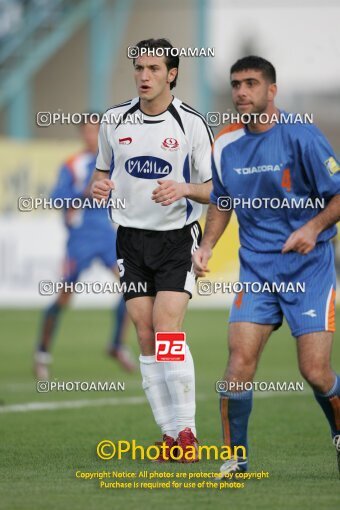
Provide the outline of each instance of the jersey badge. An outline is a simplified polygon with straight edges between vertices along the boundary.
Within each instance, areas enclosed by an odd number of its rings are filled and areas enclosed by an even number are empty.
[[[164,150],[168,150],[172,151],[180,149],[179,148],[179,144],[177,140],[173,138],[167,138],[163,140],[161,147]]]
[[[334,157],[329,157],[324,163],[328,171],[331,176],[340,171],[340,166],[339,164]]]

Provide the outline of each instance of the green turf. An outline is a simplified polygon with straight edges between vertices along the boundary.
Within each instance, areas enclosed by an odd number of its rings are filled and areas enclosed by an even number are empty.
[[[98,480],[87,481],[75,479],[75,471],[164,471],[165,466],[127,459],[120,461],[101,461],[95,454],[96,443],[103,440],[133,439],[146,446],[160,438],[147,403],[111,405],[81,408],[35,411],[20,413],[0,413],[0,508],[13,510],[68,509],[82,510],[107,508],[144,509],[242,508],[253,509],[340,509],[340,489],[334,452],[330,440],[328,426],[311,394],[307,391],[302,396],[295,393],[287,395],[275,394],[265,399],[257,394],[250,424],[251,471],[269,471],[269,480],[247,481],[244,489],[203,489],[159,490],[100,489]],[[120,398],[142,396],[139,374],[126,375],[104,353],[111,319],[108,311],[88,311],[70,310],[65,315],[58,333],[54,350],[53,378],[62,381],[125,380],[126,390],[118,394],[69,392],[37,393],[31,371],[32,348],[41,315],[36,311],[13,311],[0,311],[1,335],[0,376],[0,406],[32,402],[51,402],[114,397]],[[213,387],[222,374],[227,356],[226,341],[226,314],[221,311],[200,311],[188,312],[185,327],[195,361],[197,384],[197,421],[200,443],[220,445],[221,439],[217,397]],[[271,339],[264,352],[256,380],[301,381],[297,368],[294,342],[285,324]],[[194,465],[169,464],[165,468],[170,472],[217,471],[220,465],[218,461],[203,461]],[[332,365],[340,372],[340,344],[335,342]],[[130,341],[134,344],[134,333],[130,328]]]

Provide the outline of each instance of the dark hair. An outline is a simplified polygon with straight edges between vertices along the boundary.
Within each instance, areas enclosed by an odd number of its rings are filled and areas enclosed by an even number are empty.
[[[140,49],[141,48],[155,49],[160,48],[171,50],[173,47],[170,41],[164,38],[155,39],[151,38],[152,39],[143,40],[137,43],[135,46]],[[174,52],[174,55],[171,54],[171,51],[164,54],[165,62],[168,71],[174,68],[177,68],[177,73],[175,78],[170,84],[170,89],[173,89],[176,85],[178,75],[179,61],[179,56],[175,54],[179,52]],[[135,59],[134,57],[133,64],[135,64]]]
[[[236,61],[232,66],[230,70],[230,74],[237,72],[248,70],[254,70],[261,71],[264,78],[268,80],[271,83],[276,83],[276,72],[274,66],[268,61],[261,57],[255,56],[248,56],[243,58]]]

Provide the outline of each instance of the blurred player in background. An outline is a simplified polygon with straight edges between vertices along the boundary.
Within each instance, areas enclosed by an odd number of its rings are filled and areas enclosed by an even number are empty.
[[[64,207],[64,214],[65,223],[69,234],[64,265],[63,280],[68,283],[75,282],[79,279],[81,272],[89,268],[93,261],[98,259],[118,277],[116,254],[116,233],[108,217],[107,207],[86,207],[75,209]],[[67,160],[60,170],[59,177],[51,196],[55,199],[68,199],[89,197],[89,185],[95,166],[98,144],[99,123],[85,122],[85,115],[80,128],[84,149]],[[36,376],[39,380],[48,379],[51,360],[51,343],[62,311],[69,303],[73,293],[64,288],[59,294],[55,302],[45,310],[37,347],[34,358],[34,369]],[[122,367],[129,372],[136,369],[131,355],[123,341],[127,323],[127,316],[125,303],[122,295],[114,316],[114,327],[111,344],[108,349],[108,354],[117,360]]]
[[[325,137],[314,125],[297,122],[258,122],[254,117],[248,125],[238,124],[227,126],[217,136],[213,150],[213,190],[201,246],[192,257],[197,276],[204,276],[213,248],[230,221],[231,211],[223,211],[218,206],[220,197],[252,199],[271,198],[282,201],[292,199],[324,199],[326,206],[291,208],[235,206],[240,231],[240,282],[305,283],[306,292],[245,292],[237,295],[231,309],[229,331],[229,358],[224,381],[243,383],[253,380],[261,353],[272,332],[281,326],[284,315],[296,340],[300,372],[309,384],[329,423],[340,469],[340,378],[331,368],[330,362],[335,320],[335,297],[336,277],[331,239],[337,234],[335,225],[340,218],[340,166],[332,149]],[[236,62],[231,69],[232,100],[239,114],[268,114],[269,118],[280,113],[273,102],[277,91],[275,69],[269,62],[259,57],[247,57]],[[223,391],[220,396],[221,416],[225,443],[233,446],[242,445],[247,449],[247,426],[252,407],[252,390],[246,391]],[[248,457],[225,462],[221,469],[221,479],[230,472],[247,470]]]
[[[185,312],[195,284],[195,278],[192,268],[191,255],[198,245],[201,233],[198,221],[201,215],[201,203],[208,203],[211,189],[211,152],[212,134],[202,115],[172,95],[171,90],[176,84],[179,62],[178,56],[167,55],[155,56],[157,48],[171,50],[172,46],[166,39],[151,40],[138,42],[139,56],[134,59],[134,75],[139,96],[109,110],[106,115],[114,113],[125,116],[120,123],[102,122],[99,138],[99,150],[93,187],[93,196],[98,199],[108,198],[109,194],[126,200],[126,209],[112,209],[112,219],[120,225],[117,234],[117,252],[121,281],[129,287],[131,283],[147,283],[147,291],[129,291],[124,294],[129,314],[136,327],[141,352],[140,363],[144,389],[156,421],[163,433],[163,440],[169,448],[177,443],[183,450],[182,462],[194,462],[198,460],[197,454],[191,456],[186,454],[197,449],[195,417],[195,379],[193,359],[187,345],[184,362],[155,362],[155,332],[181,332]],[[143,113],[143,123],[123,122],[136,112]],[[167,455],[160,455],[159,461],[170,460]]]

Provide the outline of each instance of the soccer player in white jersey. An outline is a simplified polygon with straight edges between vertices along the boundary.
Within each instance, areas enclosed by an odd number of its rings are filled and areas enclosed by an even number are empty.
[[[169,448],[177,444],[184,450],[180,462],[198,461],[197,453],[189,458],[194,446],[197,452],[195,417],[195,383],[193,359],[187,345],[184,362],[155,362],[155,332],[181,332],[185,312],[196,280],[192,269],[191,256],[199,244],[201,232],[198,220],[201,214],[201,204],[208,203],[211,189],[211,152],[212,134],[202,115],[172,95],[170,90],[175,87],[180,59],[171,55],[172,44],[164,39],[151,39],[138,42],[139,56],[133,60],[138,97],[114,107],[107,111],[99,133],[99,150],[92,188],[93,197],[97,199],[112,197],[125,200],[125,208],[111,210],[111,217],[119,226],[117,236],[117,252],[121,281],[127,284],[125,296],[128,312],[136,328],[141,352],[140,363],[143,385],[156,422],[161,428],[163,440]],[[147,283],[146,292],[129,291],[130,284]],[[123,114],[122,121],[108,122],[109,114]],[[134,114],[143,115],[143,123],[127,121]],[[159,461],[170,460],[168,454],[159,456]]]

